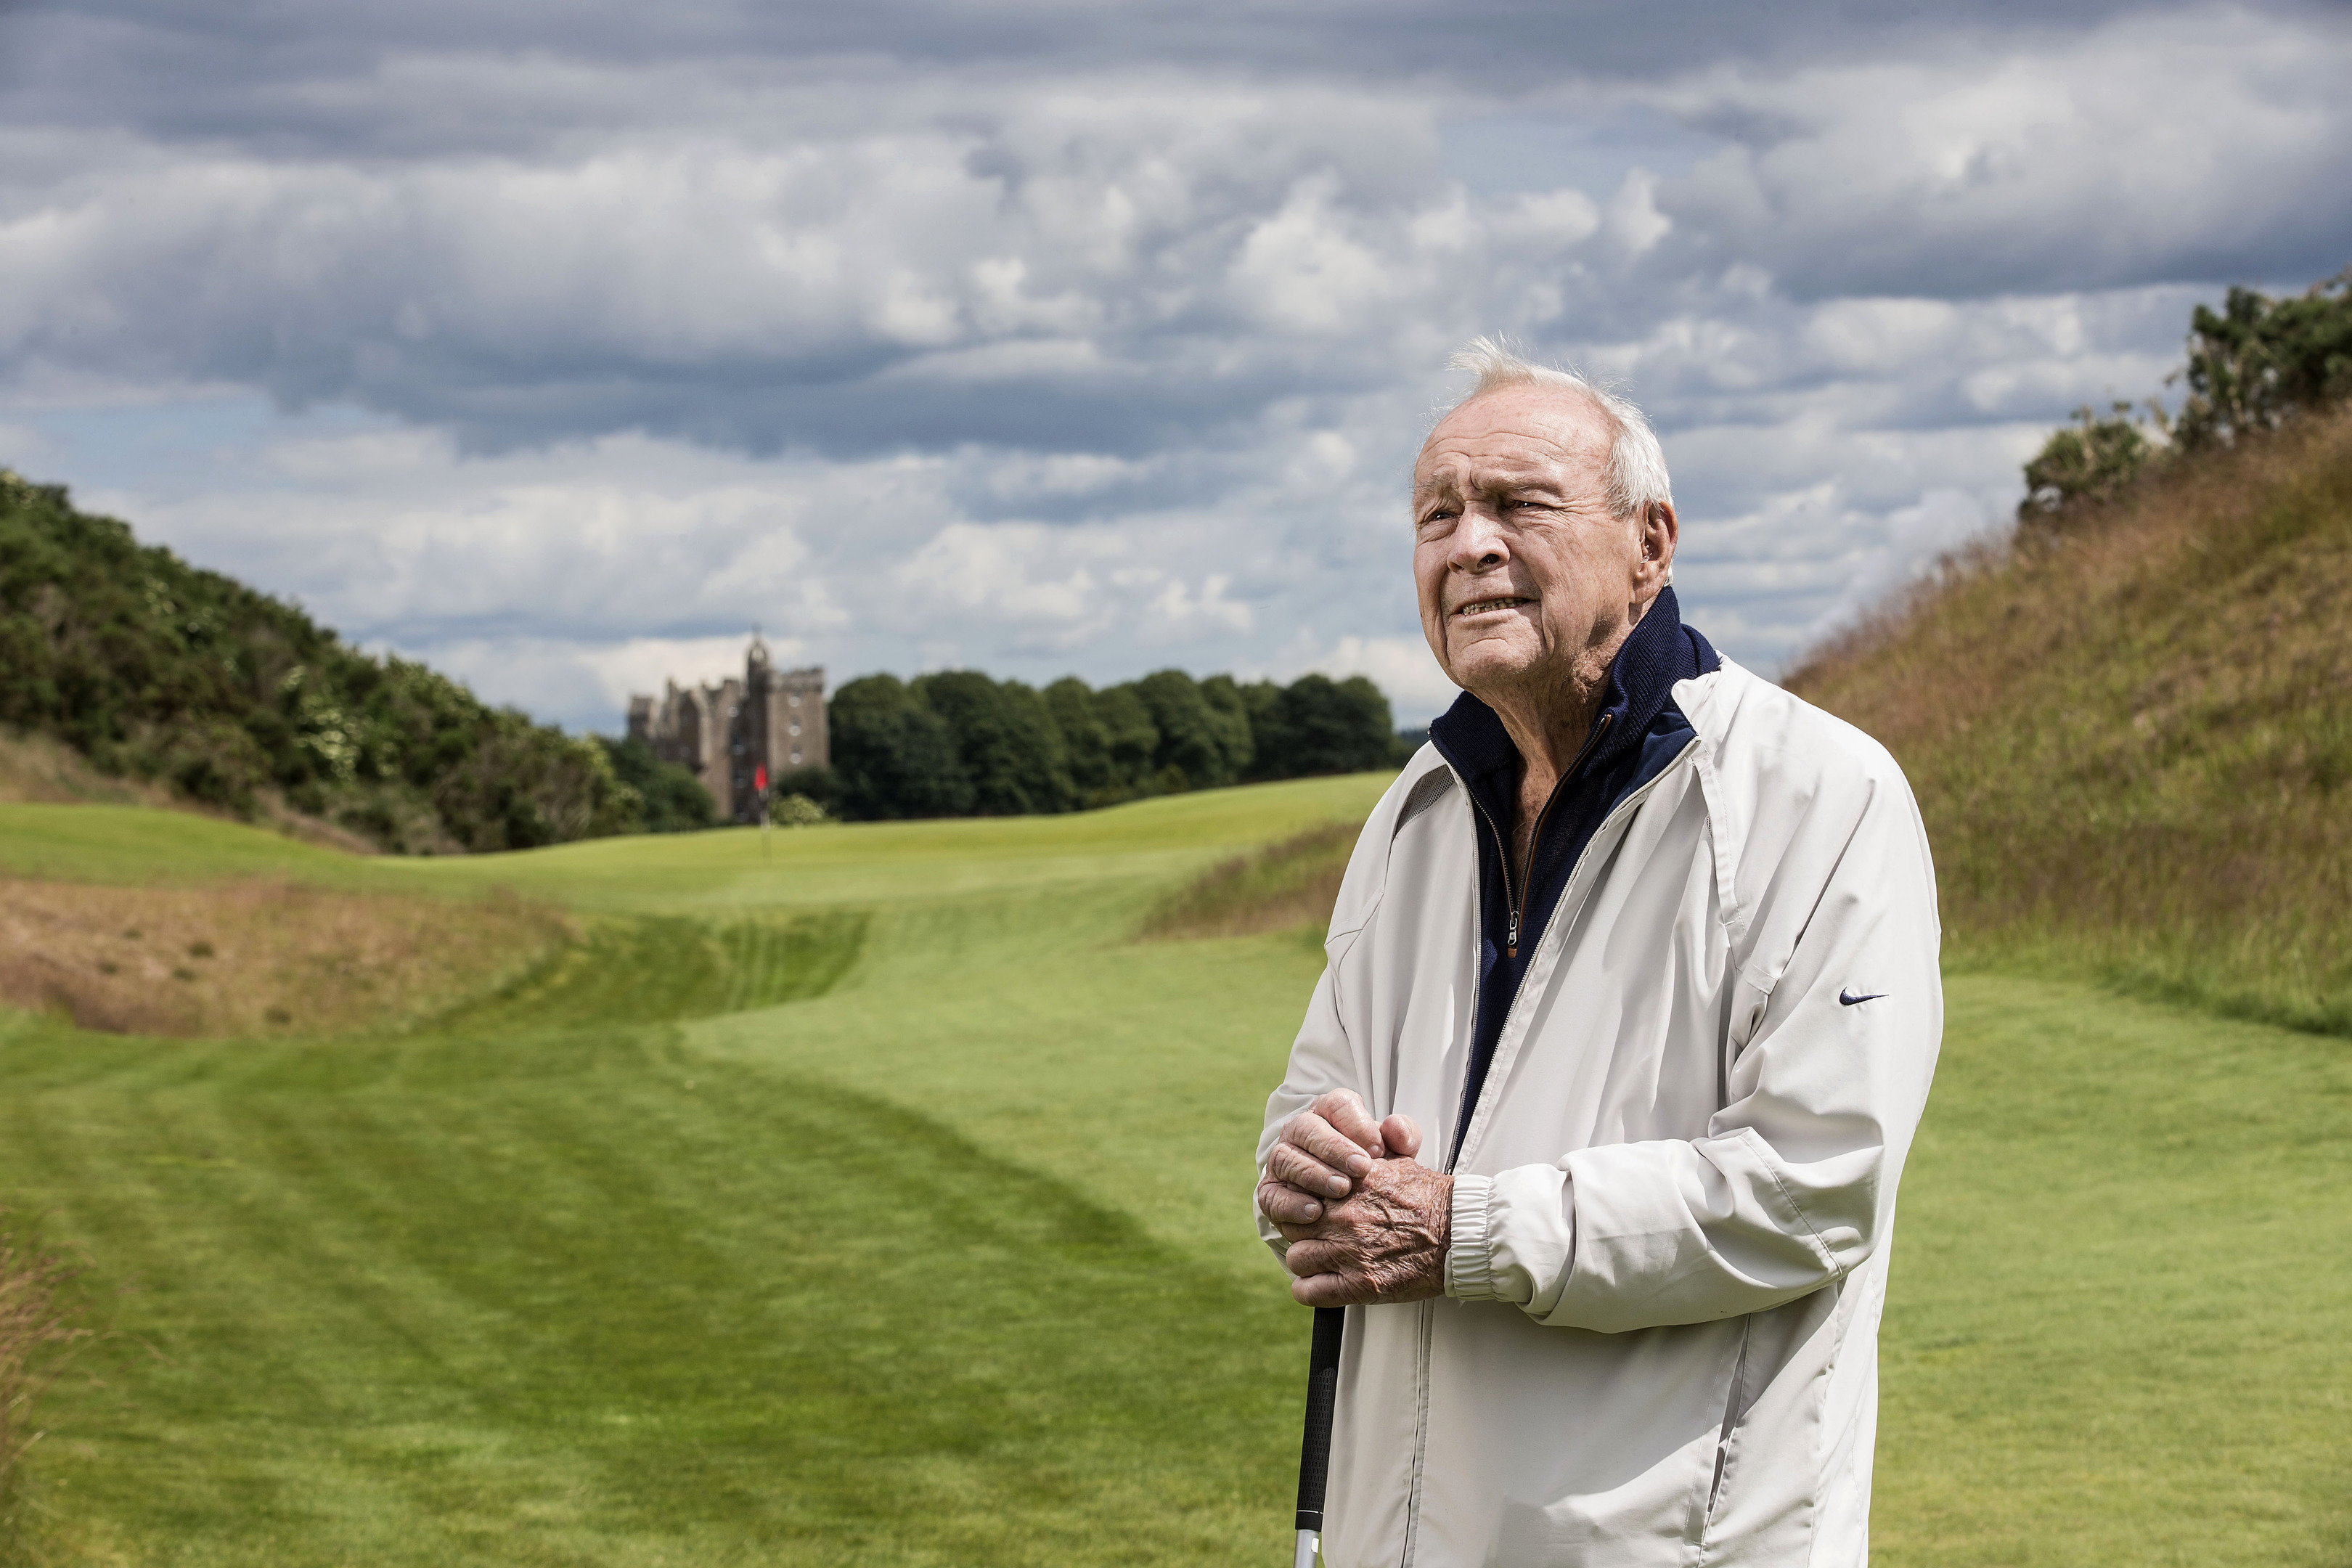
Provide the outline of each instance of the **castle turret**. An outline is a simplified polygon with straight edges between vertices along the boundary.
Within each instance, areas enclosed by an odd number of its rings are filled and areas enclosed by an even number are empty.
[[[657,757],[689,768],[710,794],[722,819],[749,824],[760,820],[761,773],[772,788],[781,775],[798,768],[830,765],[824,711],[824,672],[822,667],[778,670],[763,640],[755,635],[747,651],[744,676],[710,686],[682,688],[669,681],[662,699],[633,695],[628,707],[629,734],[646,741]]]

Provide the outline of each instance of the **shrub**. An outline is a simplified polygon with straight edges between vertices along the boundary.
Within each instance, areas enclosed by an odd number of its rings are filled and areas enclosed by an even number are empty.
[[[2187,364],[2174,378],[2185,380],[2190,391],[2178,422],[2178,438],[2187,450],[2228,444],[2242,433],[2277,428],[2294,416],[2352,395],[2352,267],[2295,297],[2279,300],[2240,287],[2232,287],[2220,313],[2200,305],[2192,314]]]
[[[2053,518],[2071,503],[2110,494],[2136,479],[2166,452],[2161,408],[2153,405],[2145,419],[2133,419],[2129,402],[2116,401],[2109,416],[2098,417],[2088,405],[2074,410],[2074,424],[2053,432],[2036,457],[2023,467],[2028,494],[2018,509],[2021,521],[2034,522]],[[2158,437],[2151,442],[2147,431],[2152,425]]]
[[[714,800],[692,771],[682,765],[659,760],[643,741],[633,738],[622,740],[601,739],[615,778],[636,793],[641,801],[640,822],[646,831],[655,833],[694,831],[717,826],[718,815]]]
[[[770,820],[778,826],[795,827],[824,826],[834,820],[822,805],[806,795],[795,792],[783,795],[774,799],[771,806]]]

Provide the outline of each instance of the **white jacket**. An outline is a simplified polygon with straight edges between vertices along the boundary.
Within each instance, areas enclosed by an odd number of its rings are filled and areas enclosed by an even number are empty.
[[[1930,1083],[1942,1028],[1937,920],[1928,847],[1912,795],[1893,758],[1865,735],[1727,662],[1673,689],[1696,733],[1684,752],[1611,814],[1577,862],[1512,1005],[1459,1155],[1444,1300],[1349,1310],[1323,1541],[1330,1568],[1762,1563],[1841,1568],[1865,1563],[1880,1320],[1898,1176]],[[1327,965],[1265,1119],[1260,1170],[1284,1122],[1328,1089],[1355,1089],[1377,1116],[1403,1111],[1422,1123],[1429,1158],[1451,1148],[1474,1024],[1479,935],[1476,832],[1465,790],[1433,747],[1423,747],[1384,796],[1354,848],[1327,942]]]

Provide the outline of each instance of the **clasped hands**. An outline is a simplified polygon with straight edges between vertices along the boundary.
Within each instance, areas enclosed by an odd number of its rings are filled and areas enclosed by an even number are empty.
[[[1443,1294],[1454,1179],[1417,1162],[1423,1134],[1412,1118],[1398,1114],[1376,1122],[1354,1091],[1327,1091],[1286,1122],[1269,1155],[1256,1196],[1259,1208],[1291,1244],[1285,1258],[1296,1300],[1317,1307],[1417,1300]]]

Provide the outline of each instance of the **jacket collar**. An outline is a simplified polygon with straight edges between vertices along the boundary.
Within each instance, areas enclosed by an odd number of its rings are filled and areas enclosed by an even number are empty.
[[[1670,586],[1663,588],[1613,658],[1601,708],[1595,718],[1598,739],[1589,733],[1578,773],[1601,767],[1624,750],[1635,746],[1671,703],[1675,683],[1715,670],[1721,660],[1703,636],[1682,623],[1675,590]],[[1471,793],[1501,823],[1514,816],[1520,757],[1497,715],[1483,701],[1465,691],[1430,726],[1430,740]]]

